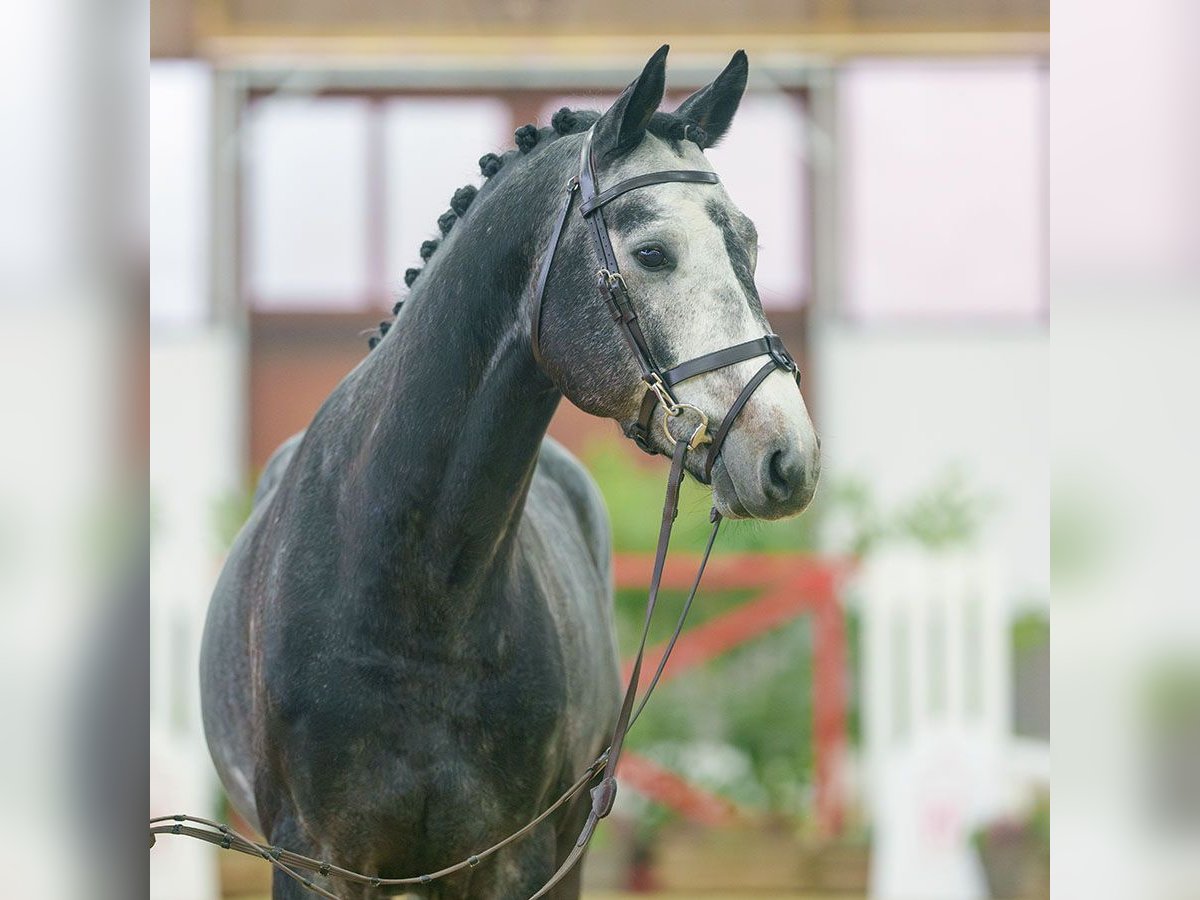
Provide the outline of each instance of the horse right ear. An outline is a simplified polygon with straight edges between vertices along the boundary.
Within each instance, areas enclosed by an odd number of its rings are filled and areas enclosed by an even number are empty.
[[[747,84],[748,60],[745,51],[739,50],[733,56],[730,62],[713,82],[696,92],[681,104],[676,111],[676,115],[692,121],[701,126],[705,135],[701,149],[713,146],[727,131],[737,110]]]
[[[650,58],[639,77],[630,84],[613,104],[596,122],[593,146],[605,156],[615,156],[633,149],[642,141],[652,116],[662,101],[665,88],[665,66],[669,45],[664,44]]]

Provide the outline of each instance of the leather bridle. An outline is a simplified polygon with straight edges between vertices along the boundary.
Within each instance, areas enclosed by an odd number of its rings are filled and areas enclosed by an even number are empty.
[[[544,368],[540,342],[542,306],[550,270],[577,192],[580,196],[579,212],[586,222],[601,264],[596,276],[599,291],[640,368],[645,387],[637,420],[626,432],[642,450],[656,454],[650,431],[657,406],[663,406],[662,430],[674,447],[640,641],[608,749],[587,767],[564,793],[526,825],[481,852],[435,872],[404,878],[378,878],[338,867],[324,861],[254,841],[220,823],[182,813],[150,819],[150,847],[159,833],[181,834],[266,859],[279,871],[320,896],[337,900],[337,896],[316,884],[304,872],[375,887],[420,886],[472,867],[533,830],[600,776],[600,780],[590,790],[592,805],[580,834],[564,862],[529,900],[540,900],[568,874],[582,857],[600,820],[612,811],[617,789],[616,772],[626,736],[655,689],[682,630],[716,540],[722,517],[714,506],[709,516],[712,525],[698,570],[673,631],[641,700],[636,702],[650,626],[656,606],[688,453],[708,444],[703,481],[710,482],[713,465],[736,418],[765,379],[777,368],[793,373],[799,385],[798,367],[776,334],[768,334],[663,369],[656,363],[630,299],[601,211],[612,200],[632,190],[669,182],[717,184],[717,174],[700,170],[665,170],[631,177],[603,191],[599,189],[592,146],[594,129],[583,140],[578,176],[570,178],[536,282],[531,320],[531,339],[534,358]],[[679,401],[673,389],[684,380],[762,356],[769,357],[738,394],[713,436],[708,434],[708,419],[700,409]],[[669,424],[687,411],[697,416],[698,424],[687,436],[675,437]]]
[[[544,368],[541,347],[541,319],[545,292],[552,264],[576,194],[581,195],[579,210],[591,235],[600,266],[597,272],[597,287],[640,369],[644,390],[637,419],[627,430],[627,435],[642,449],[652,454],[659,452],[651,441],[651,429],[655,411],[660,404],[664,410],[663,430],[670,442],[675,442],[668,422],[688,410],[700,420],[688,441],[692,450],[709,443],[703,481],[710,482],[712,469],[733,423],[760,384],[777,368],[792,372],[799,384],[798,368],[777,334],[770,334],[694,358],[665,369],[658,365],[641,326],[607,230],[602,209],[606,204],[630,191],[668,182],[719,184],[719,178],[714,172],[699,170],[666,170],[633,176],[601,191],[597,179],[593,147],[594,127],[586,133],[581,150],[578,175],[570,178],[535,285],[531,321],[531,343],[535,360]],[[708,419],[700,409],[678,401],[673,388],[688,379],[761,356],[769,357],[742,390],[722,420],[714,436],[708,434]]]

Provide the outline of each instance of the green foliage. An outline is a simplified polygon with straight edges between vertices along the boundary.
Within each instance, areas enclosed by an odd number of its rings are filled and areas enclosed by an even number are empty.
[[[830,501],[819,510],[827,525],[826,530],[837,545],[854,557],[864,557],[886,542],[909,541],[932,550],[939,550],[970,545],[977,538],[994,505],[991,499],[972,491],[964,472],[952,465],[936,476],[925,486],[890,510],[882,509],[868,483],[863,478],[851,477],[829,486]]]
[[[632,456],[625,444],[615,441],[599,441],[584,454],[584,462],[597,482],[606,501],[611,519],[615,551],[620,552],[650,552],[656,546],[660,517],[649,511],[661,506],[665,489],[665,471],[660,463],[645,464]],[[780,522],[728,521],[723,526],[716,553],[756,552],[811,552],[816,546],[815,520],[807,514],[801,518]],[[709,488],[689,478],[682,485],[678,518],[672,535],[672,547],[675,552],[702,552],[711,526],[708,514],[711,504]]]
[[[860,614],[855,609],[848,609],[844,611],[845,619],[845,633],[847,645],[846,659],[848,672],[847,721],[848,738],[850,745],[856,748],[861,747],[862,735],[863,701],[862,694],[857,688],[857,673],[862,672],[862,622]]]
[[[1039,849],[1047,859],[1049,858],[1051,837],[1051,803],[1049,793],[1040,792],[1036,799],[1030,815],[1030,827]]]
[[[887,541],[909,540],[934,550],[965,546],[976,539],[995,503],[972,489],[963,470],[952,465],[903,502],[888,510],[882,509],[866,479],[848,476],[822,484],[810,509],[800,517],[778,522],[726,521],[715,553],[811,553],[820,548],[862,557]],[[612,522],[616,552],[652,552],[657,539],[659,517],[646,511],[661,503],[664,490],[664,467],[635,458],[622,442],[607,440],[595,443],[584,455],[584,460],[604,495]],[[682,485],[679,515],[671,542],[676,551],[701,552],[710,528],[707,514],[711,503],[709,489],[689,478]]]
[[[1200,662],[1186,655],[1170,655],[1153,664],[1143,681],[1143,709],[1157,732],[1194,729],[1194,733],[1200,733]]]
[[[1050,623],[1046,614],[1040,611],[1030,611],[1017,616],[1012,625],[1012,642],[1014,650],[1018,652],[1028,652],[1047,645],[1050,640]]]
[[[895,519],[895,528],[900,533],[910,536],[923,546],[933,549],[940,549],[967,545],[976,538],[987,515],[994,506],[993,501],[971,492],[964,472],[956,466],[945,471],[926,488],[901,507]]]
[[[793,816],[806,808],[812,781],[812,650],[809,626],[802,618],[662,685],[630,734],[629,746],[714,792],[749,807]],[[848,478],[823,484],[812,507],[800,518],[779,522],[729,522],[724,526],[715,553],[814,553],[821,546],[862,558],[888,541],[913,541],[932,548],[959,546],[975,540],[992,505],[970,489],[961,470],[949,469],[906,501],[885,511],[864,478]],[[656,544],[665,470],[661,461],[647,463],[618,441],[603,441],[583,455],[608,504],[616,552],[650,553]],[[709,531],[709,489],[688,479],[682,487],[680,510],[672,540],[672,552],[701,552]],[[619,644],[625,659],[634,652],[644,616],[645,591],[618,590],[615,602]],[[742,604],[756,592],[742,591],[700,592],[690,613],[689,629]],[[663,591],[650,633],[651,646],[669,638],[685,596],[684,592]],[[647,836],[671,816],[665,810],[647,804],[638,826]],[[858,672],[859,632],[856,617],[847,617],[848,666]],[[859,698],[853,693],[848,707],[850,740],[857,744],[860,729]]]
[[[212,508],[214,536],[219,550],[223,553],[229,549],[241,528],[248,518],[252,508],[253,488],[249,487],[242,490],[232,490],[217,498]]]
[[[1118,533],[1120,517],[1113,509],[1111,501],[1089,485],[1077,482],[1060,487],[1056,482],[1052,500],[1050,531],[1050,558],[1052,583],[1059,585],[1070,585],[1098,575],[1106,559],[1118,551],[1122,536]]]
[[[847,535],[843,541],[847,553],[854,557],[863,557],[882,540],[888,536],[888,526],[876,503],[873,493],[865,480],[855,477],[849,477],[831,485],[827,492],[832,496],[827,506],[831,509],[830,518],[835,521],[841,517],[841,529]]]
[[[804,806],[804,798],[812,777],[812,706],[811,635],[806,620],[797,620],[746,646],[739,647],[680,678],[662,685],[630,734],[629,746],[670,768],[686,772],[702,786],[750,808],[793,815]]]

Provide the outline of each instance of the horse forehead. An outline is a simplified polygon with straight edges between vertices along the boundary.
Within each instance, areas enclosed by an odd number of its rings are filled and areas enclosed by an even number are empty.
[[[622,157],[614,166],[612,177],[617,180],[651,172],[675,169],[691,169],[707,171],[713,171],[711,164],[695,144],[688,141],[680,141],[673,144],[648,133],[635,150]]]
[[[724,209],[731,220],[743,216],[726,192],[723,184],[704,185],[682,182],[666,182],[645,187],[624,196],[642,207],[644,212],[662,220],[684,221],[694,234],[709,233],[719,238],[722,232],[715,226],[709,211],[714,202]],[[621,159],[601,185],[601,189],[637,175],[670,170],[714,171],[710,162],[694,143],[686,141],[677,142],[678,150],[666,141],[648,134],[637,149]]]

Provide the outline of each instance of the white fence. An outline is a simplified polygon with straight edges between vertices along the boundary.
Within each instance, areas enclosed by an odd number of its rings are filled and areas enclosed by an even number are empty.
[[[865,565],[861,583],[865,775],[873,833],[871,892],[872,897],[962,900],[986,896],[983,873],[971,844],[971,834],[982,822],[1003,810],[1010,799],[1011,666],[1008,609],[995,563],[984,555],[940,554],[913,549],[886,552]]]

